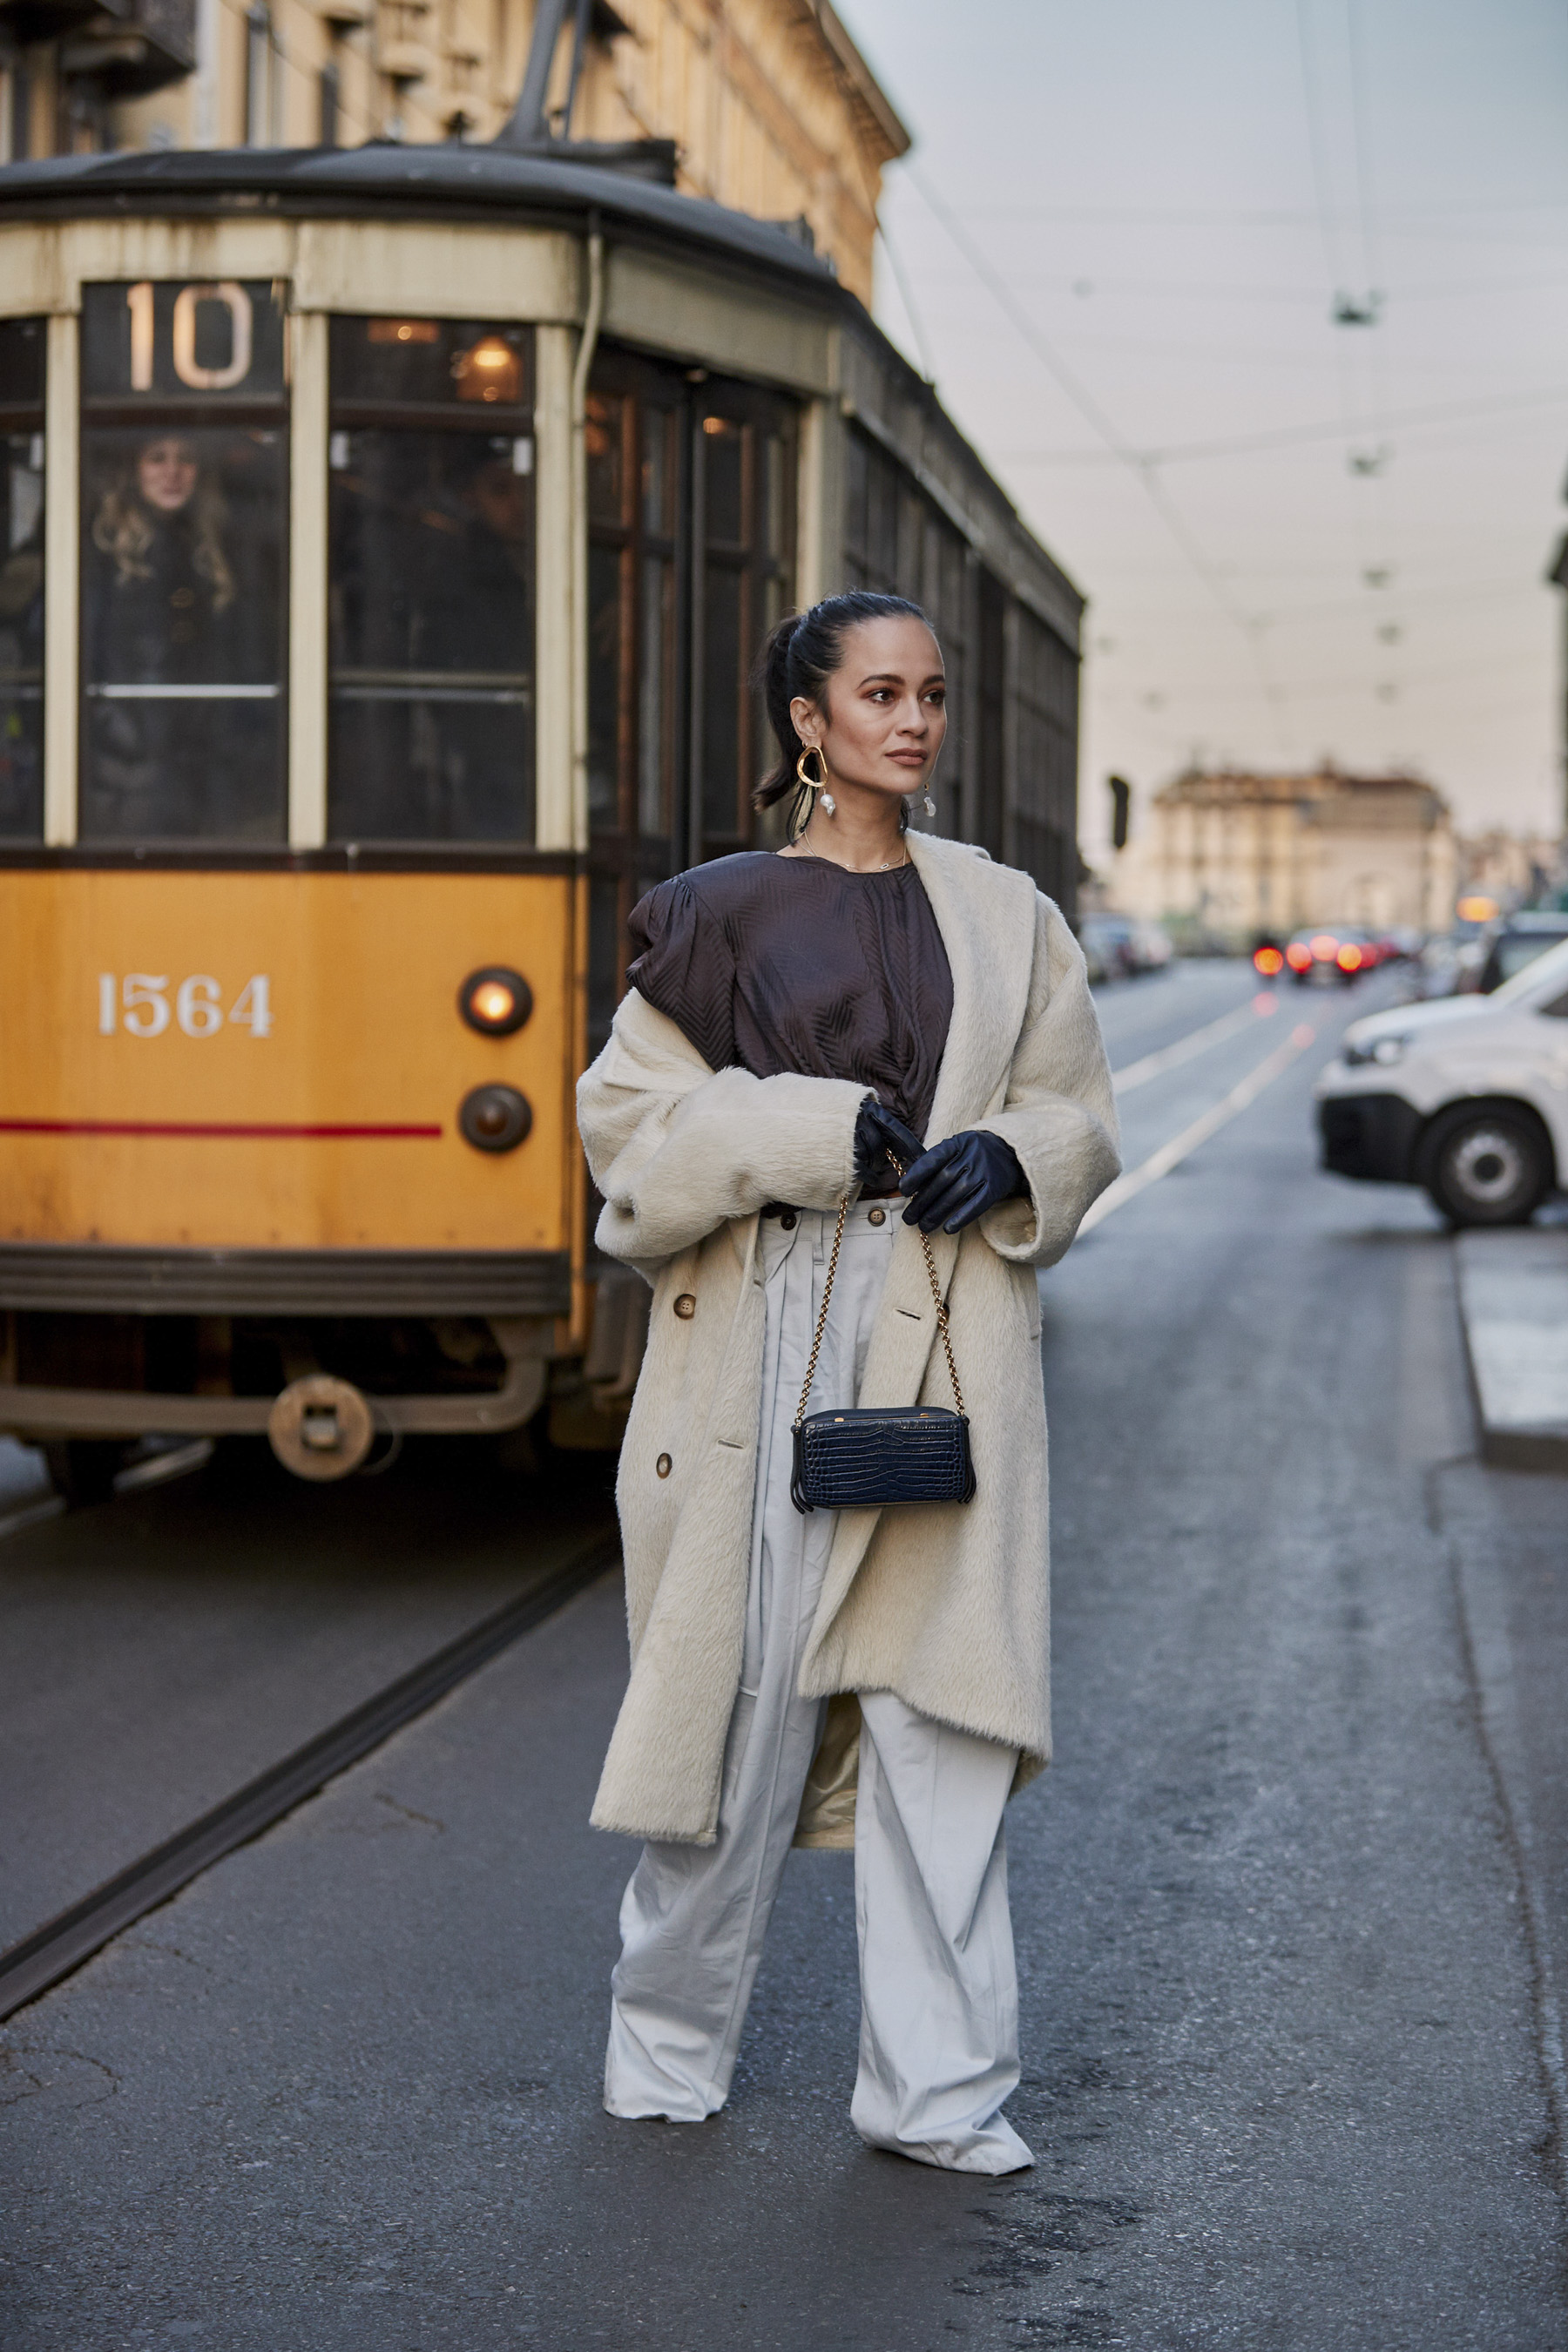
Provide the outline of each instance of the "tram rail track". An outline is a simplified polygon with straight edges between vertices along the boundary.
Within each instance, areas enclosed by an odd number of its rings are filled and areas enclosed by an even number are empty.
[[[0,2021],[7,2019],[68,1977],[121,1932],[168,1901],[214,1865],[268,1830],[556,1612],[619,1559],[619,1538],[607,1531],[586,1543],[530,1589],[483,1619],[19,1941],[0,1953]]]

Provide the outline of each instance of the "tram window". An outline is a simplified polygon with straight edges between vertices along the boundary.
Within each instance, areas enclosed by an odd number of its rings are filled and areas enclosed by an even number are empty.
[[[330,548],[331,719],[329,823],[333,839],[526,842],[533,835],[533,633],[534,521],[530,332],[525,328],[474,322],[341,318],[332,320]]]
[[[712,856],[749,846],[759,831],[750,805],[750,792],[768,752],[758,730],[748,724],[748,671],[765,630],[783,609],[793,570],[792,530],[794,450],[782,404],[747,387],[711,387],[693,443],[701,477],[698,497],[701,689],[699,772],[703,855]]]
[[[0,432],[3,436],[4,471],[0,476],[0,839],[36,839],[42,832],[42,697],[45,323],[40,319],[0,321]]]
[[[597,384],[589,394],[586,420],[589,526],[589,814],[592,831],[650,845],[639,854],[658,876],[676,829],[675,794],[678,635],[676,505],[679,470],[679,411],[651,397]]]
[[[282,289],[268,283],[143,283],[84,289],[81,483],[81,764],[79,835],[84,840],[281,841],[287,835],[284,711],[288,457]]]

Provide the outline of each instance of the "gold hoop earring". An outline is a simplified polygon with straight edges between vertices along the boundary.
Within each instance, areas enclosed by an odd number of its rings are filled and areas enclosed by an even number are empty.
[[[795,765],[795,773],[800,785],[816,794],[825,814],[831,817],[836,814],[836,802],[827,788],[827,774],[825,757],[817,745],[803,746]],[[806,760],[814,754],[817,760],[819,774],[815,778],[805,772]]]

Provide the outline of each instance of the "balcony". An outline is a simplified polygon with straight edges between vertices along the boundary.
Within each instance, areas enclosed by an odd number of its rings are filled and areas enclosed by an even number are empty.
[[[52,9],[59,20],[41,38],[63,34],[57,64],[63,79],[89,87],[103,100],[117,100],[146,94],[182,78],[195,67],[195,0],[104,0],[86,10],[75,0],[23,0],[22,15]]]

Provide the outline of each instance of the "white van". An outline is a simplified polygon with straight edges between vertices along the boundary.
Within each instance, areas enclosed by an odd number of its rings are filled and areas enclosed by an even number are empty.
[[[1459,1226],[1525,1223],[1549,1192],[1568,1186],[1568,944],[1567,940],[1536,959],[1489,996],[1468,995],[1400,1006],[1357,1021],[1344,1034],[1341,1057],[1323,1070],[1315,1087],[1323,1167],[1342,1175],[1364,1181],[1423,1184],[1443,1213]]]

